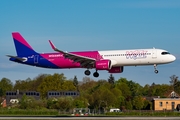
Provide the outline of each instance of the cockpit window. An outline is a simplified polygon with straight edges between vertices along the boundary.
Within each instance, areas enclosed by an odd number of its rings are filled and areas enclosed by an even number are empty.
[[[163,52],[160,54],[164,55],[171,54],[168,52]]]

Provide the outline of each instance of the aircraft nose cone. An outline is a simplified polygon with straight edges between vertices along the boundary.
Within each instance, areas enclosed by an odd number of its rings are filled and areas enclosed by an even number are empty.
[[[174,55],[172,59],[173,59],[174,62],[176,59],[176,57]]]

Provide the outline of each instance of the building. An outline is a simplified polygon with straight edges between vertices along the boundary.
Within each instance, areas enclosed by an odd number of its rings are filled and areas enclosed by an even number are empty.
[[[49,98],[53,98],[64,97],[67,96],[76,97],[80,95],[78,91],[48,91],[47,96],[48,100]]]
[[[6,104],[8,105],[12,103],[13,104],[14,103],[18,103],[19,101],[19,99],[21,99],[23,95],[30,96],[34,97],[36,100],[40,99],[40,93],[35,91],[23,91],[23,92],[18,90],[16,91],[7,91],[6,94]]]
[[[157,97],[159,98],[153,98],[153,109],[156,110],[172,110],[179,109],[180,103],[180,99],[178,94],[173,91],[167,96],[169,98],[163,98]]]

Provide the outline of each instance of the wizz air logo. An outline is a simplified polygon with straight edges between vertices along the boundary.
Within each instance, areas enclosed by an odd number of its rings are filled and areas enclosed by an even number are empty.
[[[126,59],[134,59],[134,60],[138,59],[142,59],[147,57],[147,51],[143,50],[137,50],[133,51],[126,51]]]

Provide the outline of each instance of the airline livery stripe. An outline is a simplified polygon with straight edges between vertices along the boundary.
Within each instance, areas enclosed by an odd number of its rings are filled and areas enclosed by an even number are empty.
[[[13,38],[14,40],[19,42],[31,49],[33,48],[26,42],[26,40],[18,33],[12,33]]]

